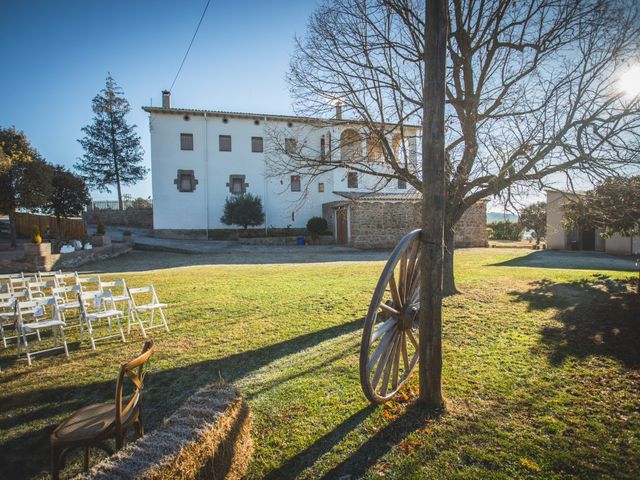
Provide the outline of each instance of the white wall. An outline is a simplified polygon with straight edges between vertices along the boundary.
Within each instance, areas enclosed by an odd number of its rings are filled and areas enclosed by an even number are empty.
[[[211,229],[230,228],[220,222],[226,197],[231,195],[228,185],[230,175],[245,175],[246,191],[261,197],[266,216],[266,226],[303,228],[312,216],[322,216],[322,204],[341,199],[333,191],[366,191],[376,187],[378,179],[360,174],[358,189],[347,188],[347,170],[339,169],[312,180],[302,175],[302,192],[291,192],[290,178],[269,178],[266,171],[266,156],[269,152],[268,133],[280,128],[285,132],[288,128],[286,119],[236,117],[232,115],[193,113],[185,121],[184,112],[169,110],[164,112],[151,111],[150,117],[152,176],[155,229]],[[291,129],[313,149],[319,150],[320,139],[329,129],[294,124]],[[178,170],[193,170],[198,183],[194,192],[179,192],[174,182]],[[194,151],[180,150],[180,133],[193,133]],[[232,152],[220,152],[219,147],[219,135],[230,135],[232,139]],[[253,136],[264,138],[264,153],[251,152],[251,140]],[[382,191],[391,192],[408,192],[411,188],[399,190],[395,179]],[[332,128],[332,142],[339,142],[339,129]],[[324,182],[324,192],[317,191],[319,182]]]

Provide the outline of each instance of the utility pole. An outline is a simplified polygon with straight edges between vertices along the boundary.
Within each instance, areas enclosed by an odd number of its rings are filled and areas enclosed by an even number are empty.
[[[420,296],[421,302],[419,340],[419,370],[420,400],[428,409],[437,409],[443,406],[441,386],[442,360],[442,305],[445,197],[446,193],[445,184],[444,128],[446,45],[448,21],[446,0],[426,0],[426,8],[424,66],[425,70],[423,92],[422,168],[423,180],[422,225],[421,288]]]

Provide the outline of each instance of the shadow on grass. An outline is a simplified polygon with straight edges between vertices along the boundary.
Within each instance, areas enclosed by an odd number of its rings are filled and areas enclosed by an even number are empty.
[[[620,361],[626,368],[640,369],[640,297],[635,291],[635,286],[631,283],[623,280],[613,279],[601,273],[586,279],[563,283],[555,283],[544,279],[532,283],[530,289],[524,292],[510,292],[517,301],[527,302],[529,311],[552,309],[558,309],[555,319],[561,323],[557,326],[547,326],[543,328],[541,342],[544,349],[549,351],[550,359],[553,364],[561,364],[567,357],[585,358],[593,355],[604,356]]]
[[[92,403],[112,401],[118,365],[114,365],[114,380],[95,382],[76,387],[55,387],[21,393],[2,392],[0,399],[0,408],[5,416],[0,422],[0,430],[6,431],[11,428],[19,429],[24,426],[24,430],[0,444],[2,455],[2,479],[29,478],[48,471],[49,447],[49,435],[58,423],[61,415],[69,414],[81,407]],[[227,382],[234,382],[278,359],[298,352],[339,336],[362,329],[363,318],[310,333],[260,348],[214,359],[160,371],[150,371],[146,377],[144,401],[145,415],[145,429],[150,430],[171,414],[196,390],[205,385],[219,381],[221,375]],[[48,426],[37,428],[27,425],[33,422],[44,423],[51,422]]]
[[[417,404],[413,404],[404,413],[371,436],[363,443],[349,456],[321,477],[328,480],[339,478],[360,478],[383,456],[402,441],[410,433],[422,428],[427,420],[440,418],[441,412],[425,410]],[[373,405],[369,405],[352,415],[334,429],[317,440],[308,448],[292,457],[280,467],[270,472],[265,478],[271,480],[295,478],[318,461],[321,457],[331,451],[333,447],[343,441],[345,437],[359,426],[378,408]]]
[[[545,251],[535,251],[527,255],[517,257],[506,261],[488,265],[489,266],[523,267],[565,269],[576,270],[598,270],[621,271],[636,271],[635,260],[632,256],[615,256],[600,252],[568,251],[559,251],[547,250]]]

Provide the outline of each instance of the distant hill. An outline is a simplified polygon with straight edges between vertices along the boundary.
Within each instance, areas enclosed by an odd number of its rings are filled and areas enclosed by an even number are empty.
[[[487,223],[491,223],[497,221],[503,221],[508,220],[513,222],[518,221],[518,216],[513,214],[498,212],[487,212]]]

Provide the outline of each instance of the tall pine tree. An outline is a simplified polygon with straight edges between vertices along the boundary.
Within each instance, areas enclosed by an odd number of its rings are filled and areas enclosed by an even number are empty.
[[[118,197],[119,209],[123,211],[122,186],[134,184],[146,176],[147,170],[141,163],[143,159],[143,150],[140,143],[140,138],[134,130],[136,126],[128,124],[125,117],[130,111],[130,106],[124,95],[123,91],[109,74],[106,79],[106,86],[100,93],[93,98],[92,107],[95,116],[92,123],[81,130],[86,134],[84,138],[79,141],[85,152],[75,166],[89,185],[100,191],[110,192],[110,187],[116,185]]]

